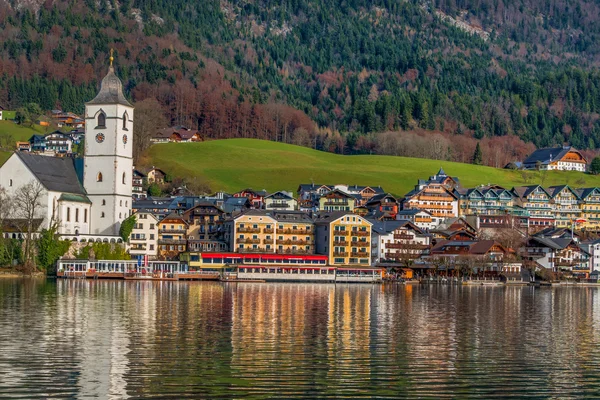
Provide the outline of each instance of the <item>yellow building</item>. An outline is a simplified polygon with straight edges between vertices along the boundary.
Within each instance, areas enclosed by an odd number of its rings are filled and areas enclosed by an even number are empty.
[[[356,200],[353,196],[338,189],[335,189],[321,196],[319,200],[319,210],[325,212],[344,211],[348,211],[353,212],[355,208],[356,204]]]
[[[578,224],[578,227],[586,230],[596,231],[600,230],[600,189],[594,187],[594,188],[579,189],[578,192],[581,199],[580,205],[582,214],[581,215],[580,220],[585,222]]]
[[[555,218],[555,227],[569,227],[576,221],[580,219],[582,213],[579,194],[567,185],[562,185],[560,186],[552,186],[547,189],[547,191],[551,196],[552,205]]]
[[[294,211],[280,212],[260,210],[248,210],[247,212],[234,218],[230,225],[232,251],[242,253],[249,253],[308,254],[314,254],[314,226],[312,221],[305,213]]]
[[[315,222],[316,230],[316,253],[328,255],[330,264],[333,265],[350,265],[369,266],[371,263],[371,230],[372,224],[364,218],[355,214],[344,212],[332,212],[334,213],[323,214],[318,217]]]

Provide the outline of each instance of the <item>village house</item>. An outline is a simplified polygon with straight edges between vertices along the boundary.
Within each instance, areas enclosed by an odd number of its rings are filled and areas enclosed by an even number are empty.
[[[410,267],[414,261],[423,255],[429,250],[432,238],[411,222],[406,220],[388,221],[379,221],[369,220],[372,224],[372,263],[381,265],[386,264]]]
[[[577,150],[569,146],[564,146],[562,147],[536,149],[523,163],[523,168],[531,170],[553,170],[576,171],[586,172],[587,168],[587,161],[583,155]]]
[[[315,221],[316,231],[316,253],[327,255],[332,265],[352,265],[369,266],[371,261],[371,222],[358,215],[347,212],[339,211],[330,213],[323,213],[318,216]]]
[[[319,211],[323,212],[346,211],[353,212],[356,206],[356,201],[355,197],[339,189],[334,189],[322,195],[319,199],[319,205],[318,207]]]
[[[580,198],[578,193],[567,185],[563,185],[559,186],[552,186],[546,189],[550,195],[552,204],[552,209],[555,219],[555,226],[560,227],[569,227],[581,218],[582,211],[580,205]]]
[[[142,171],[146,176],[147,181],[150,185],[150,183],[164,184],[167,174],[162,170],[153,166],[143,171]]]
[[[264,197],[265,207],[266,210],[287,211],[292,211],[297,209],[298,202],[293,197],[290,192],[283,191],[279,191]]]
[[[16,144],[16,149],[17,151],[30,152],[31,150],[31,145],[29,142],[17,141]]]
[[[396,216],[396,220],[407,220],[411,222],[424,231],[428,231],[436,227],[436,221],[433,216],[429,212],[425,210],[415,209],[409,209],[405,210],[399,210]]]
[[[204,201],[183,212],[182,217],[188,223],[186,235],[188,242],[188,251],[198,251],[202,252],[213,251],[226,251],[228,247],[224,240],[224,227],[223,225],[224,211],[209,201]]]
[[[388,194],[382,193],[384,194],[377,194],[373,196],[366,202],[365,206],[370,215],[374,218],[378,220],[395,220],[399,210],[399,207],[397,199],[389,193]]]
[[[150,142],[157,143],[174,142],[178,143],[191,142],[198,142],[203,141],[203,139],[199,132],[200,131],[189,129],[183,126],[173,126],[175,127],[165,128],[157,131],[152,137]]]
[[[154,260],[157,258],[158,248],[159,226],[157,217],[151,213],[146,211],[142,211],[134,214],[136,218],[136,223],[129,237],[130,254],[134,257],[141,256],[147,256],[149,260]]]
[[[32,135],[30,139],[29,138],[30,147],[30,151],[33,152],[37,153],[41,153],[45,152],[46,148],[46,140],[44,135],[43,135],[35,134],[37,135]]]
[[[45,144],[45,152],[51,152],[55,154],[71,154],[72,152],[73,141],[70,135],[63,133],[59,131],[56,131],[51,133],[44,136]]]
[[[249,188],[236,193],[232,195],[234,198],[247,198],[250,202],[251,208],[256,209],[264,209],[264,201],[265,197],[268,194],[266,190],[258,191],[253,190]]]
[[[547,269],[553,272],[565,272],[574,276],[586,278],[590,274],[589,255],[586,250],[582,249],[574,238],[566,237],[556,237],[540,236],[536,235],[529,238],[525,248],[521,250],[521,255],[524,259],[535,263],[539,266]]]
[[[577,190],[580,200],[581,215],[577,225],[578,228],[593,231],[600,231],[600,189],[593,187],[595,188],[586,188]]]
[[[143,199],[147,197],[147,193],[144,189],[144,180],[146,179],[146,175],[140,171],[134,168],[132,175],[132,196],[134,200]]]
[[[354,196],[356,200],[356,207],[360,207],[366,205],[374,196],[379,195],[384,195],[385,193],[383,189],[379,186],[375,187],[356,185],[344,186],[346,185],[336,185],[335,187],[349,194]]]
[[[495,186],[496,187],[483,187],[468,189],[458,189],[454,191],[459,197],[459,216],[476,215],[506,215],[512,213],[514,204],[514,195],[509,191],[503,188]]]
[[[188,225],[182,216],[173,213],[158,222],[158,257],[162,260],[177,260],[180,254],[186,251],[187,242],[186,238]]]
[[[504,264],[511,261],[508,257],[513,255],[512,249],[507,249],[497,242],[493,240],[466,241],[462,240],[442,240],[435,244],[431,249],[428,257],[430,261],[435,260],[442,260],[446,268],[469,273],[490,273],[494,275],[501,274],[504,270]]]
[[[85,127],[85,120],[81,117],[71,112],[64,112],[60,110],[52,110],[51,115],[52,121],[60,128],[64,127],[81,128]]]
[[[547,227],[554,226],[555,222],[555,215],[553,209],[553,202],[550,193],[539,185],[514,187],[511,191],[515,197],[515,205],[520,207],[527,211],[529,218],[529,227],[530,231],[536,231]]]
[[[434,182],[423,184],[419,183],[414,190],[406,194],[402,204],[404,210],[415,209],[427,211],[433,218],[433,223],[435,227],[446,219],[458,216],[458,197],[449,189],[442,184]]]

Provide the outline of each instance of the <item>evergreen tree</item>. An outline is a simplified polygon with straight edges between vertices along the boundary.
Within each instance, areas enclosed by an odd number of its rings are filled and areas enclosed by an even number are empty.
[[[590,165],[589,172],[595,175],[600,174],[600,158],[599,156],[595,156]]]
[[[483,160],[483,157],[482,152],[480,147],[480,143],[478,142],[475,149],[472,160],[472,163],[476,165],[481,165]]]

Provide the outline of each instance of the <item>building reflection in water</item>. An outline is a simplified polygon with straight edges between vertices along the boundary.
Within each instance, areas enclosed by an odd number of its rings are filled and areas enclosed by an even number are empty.
[[[599,288],[464,287],[440,285],[361,285],[230,283],[208,282],[141,282],[68,280],[55,282],[0,282],[0,343],[0,398],[63,398],[68,397],[125,398],[129,397],[198,398],[370,396],[391,397],[438,397],[451,392],[464,397],[490,398],[499,394],[563,398],[578,395],[591,397],[600,392],[600,343]]]

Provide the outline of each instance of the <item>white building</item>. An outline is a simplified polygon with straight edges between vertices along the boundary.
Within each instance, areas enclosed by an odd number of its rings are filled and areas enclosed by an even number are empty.
[[[297,200],[293,198],[292,194],[288,192],[283,191],[279,191],[264,197],[265,207],[266,210],[285,211],[292,211],[297,209]]]
[[[98,95],[85,106],[86,127],[85,132],[85,159],[59,158],[29,154],[20,152],[14,153],[0,169],[0,186],[6,189],[9,195],[13,195],[22,187],[31,183],[39,183],[43,189],[42,197],[42,206],[38,208],[37,217],[44,219],[41,228],[48,228],[53,220],[59,224],[59,234],[68,235],[94,235],[117,240],[121,222],[131,214],[132,184],[132,154],[133,108],[123,95],[121,82],[115,74],[111,62],[109,71],[102,81]]]
[[[424,233],[421,229],[411,222],[407,220],[399,220],[395,221],[372,221],[372,257],[373,263],[394,263],[407,264],[407,260],[414,260],[418,258],[428,250],[431,244],[431,236]]]
[[[156,259],[158,248],[158,218],[151,213],[142,211],[142,212],[135,213],[136,219],[136,223],[129,239],[130,249],[130,253],[132,256],[147,255],[150,260]]]

